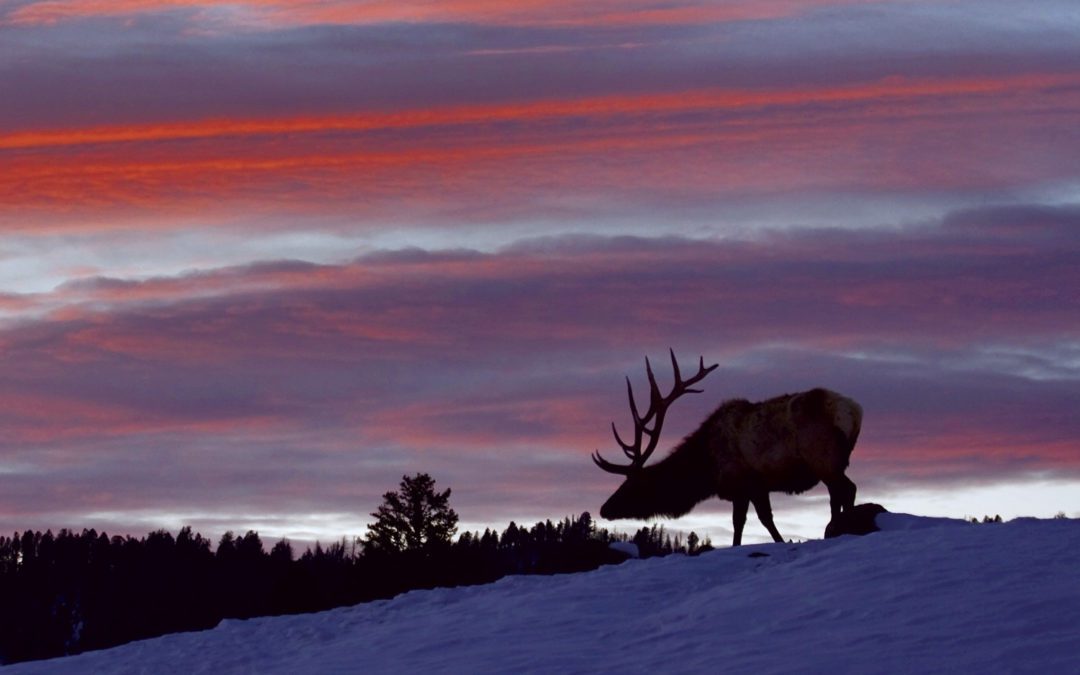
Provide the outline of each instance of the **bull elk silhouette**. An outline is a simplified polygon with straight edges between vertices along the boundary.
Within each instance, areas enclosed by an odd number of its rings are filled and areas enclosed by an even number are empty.
[[[613,421],[612,430],[630,465],[613,464],[595,452],[591,459],[604,471],[625,476],[625,481],[600,509],[601,516],[608,519],[632,518],[643,519],[655,516],[679,517],[713,495],[733,503],[734,546],[740,545],[749,505],[753,504],[759,519],[776,542],[784,541],[773,522],[769,493],[780,491],[792,494],[805,492],[823,481],[828,488],[833,518],[854,506],[856,485],[844,475],[861,427],[862,409],[855,401],[829,390],[818,388],[754,403],[741,399],[725,401],[693,432],[685,438],[662,460],[649,466],[644,465],[657,446],[668,407],[683,394],[702,392],[691,388],[719,366],[706,367],[702,356],[697,373],[684,380],[674,353],[670,351],[675,383],[669,394],[662,396],[647,357],[646,370],[650,387],[649,407],[644,415],[639,414],[629,376],[626,383],[634,426],[633,442],[624,442]]]

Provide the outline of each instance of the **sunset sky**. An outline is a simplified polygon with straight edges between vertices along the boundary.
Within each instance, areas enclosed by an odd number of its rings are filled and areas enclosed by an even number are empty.
[[[861,401],[866,417],[849,473],[864,500],[927,515],[1080,515],[1080,4],[1073,0],[595,0],[235,0],[0,0],[0,531],[94,527],[116,535],[189,525],[215,539],[226,529],[303,542],[361,535],[383,494],[408,473],[432,473],[470,530],[597,511],[620,480],[593,467],[591,451],[618,456],[609,423],[629,428],[624,376],[645,392],[644,357],[650,355],[666,387],[670,346],[689,370],[700,356],[721,366],[671,412],[660,447],[671,447],[725,398],[759,398],[821,385]],[[802,498],[774,497],[778,528],[787,536],[819,536],[828,518],[827,492],[820,486]],[[729,541],[730,505],[716,502],[665,526]],[[768,538],[752,514],[746,539]]]

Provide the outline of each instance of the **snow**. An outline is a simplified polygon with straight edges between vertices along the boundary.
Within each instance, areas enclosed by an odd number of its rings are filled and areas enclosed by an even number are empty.
[[[793,544],[766,544],[716,550],[699,556],[635,559],[580,575],[508,577],[486,586],[410,592],[393,599],[313,614],[224,622],[213,630],[171,635],[78,656],[12,666],[9,673],[84,673],[509,672],[827,672],[831,673],[964,672],[1080,672],[1080,521],[1027,519],[988,525],[883,513],[880,533]]]
[[[640,555],[638,546],[632,542],[615,541],[609,544],[609,548],[625,555],[631,558],[638,558]]]
[[[966,527],[972,524],[966,521],[947,518],[915,516],[908,514],[886,512],[876,515],[875,523],[881,531],[911,530],[935,527]]]

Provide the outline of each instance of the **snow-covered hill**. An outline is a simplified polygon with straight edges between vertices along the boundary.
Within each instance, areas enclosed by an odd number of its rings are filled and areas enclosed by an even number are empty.
[[[472,673],[519,672],[861,672],[1080,672],[1080,520],[1026,520],[980,525],[883,513],[878,520],[884,531],[863,537],[722,549],[697,557],[632,560],[589,573],[549,577],[511,577],[487,586],[412,592],[389,600],[314,614],[224,622],[214,630],[172,635],[73,657],[12,666],[10,673],[449,672]]]

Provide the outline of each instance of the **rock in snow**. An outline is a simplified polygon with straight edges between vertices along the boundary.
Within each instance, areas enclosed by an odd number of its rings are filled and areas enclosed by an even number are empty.
[[[881,530],[875,519],[880,515],[887,512],[885,508],[875,503],[866,503],[854,506],[835,517],[827,526],[824,533],[824,538],[831,538],[846,534],[863,535]]]
[[[673,556],[625,562],[584,574],[510,577],[486,586],[410,592],[397,598],[313,614],[224,622],[213,630],[171,635],[72,657],[11,666],[9,673],[279,673],[718,672],[731,673],[1080,672],[1080,520],[1023,520],[1000,524],[975,524],[882,513],[881,532],[868,536],[722,549],[696,557]]]

